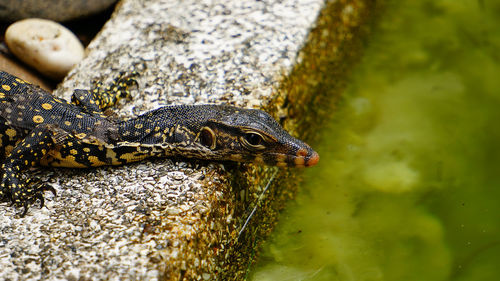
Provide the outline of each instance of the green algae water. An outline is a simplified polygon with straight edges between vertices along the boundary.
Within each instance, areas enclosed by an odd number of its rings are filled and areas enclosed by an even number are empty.
[[[500,1],[460,0],[413,1],[388,1],[367,45],[363,58],[351,77],[349,86],[318,148],[321,158],[319,165],[306,171],[306,179],[295,202],[291,203],[283,214],[275,232],[265,244],[258,263],[249,275],[248,281],[281,280],[500,280]]]

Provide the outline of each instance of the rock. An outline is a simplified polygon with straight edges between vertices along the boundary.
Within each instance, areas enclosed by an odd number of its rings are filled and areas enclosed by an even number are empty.
[[[66,28],[58,23],[49,20],[41,19],[25,19],[17,22],[9,26],[5,35],[5,40],[10,50],[14,55],[27,64],[33,67],[48,77],[59,80],[65,76],[73,66],[80,62],[84,54],[84,50],[83,46],[75,35]]]
[[[65,21],[83,17],[100,12],[111,6],[117,0],[46,0],[42,1],[38,0],[0,0],[0,19],[8,21],[14,21],[23,19],[36,17],[49,19],[57,21]]]

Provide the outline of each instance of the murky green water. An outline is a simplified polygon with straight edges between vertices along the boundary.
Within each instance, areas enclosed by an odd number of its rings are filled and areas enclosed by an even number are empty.
[[[476,0],[454,0],[418,1],[391,1],[382,16],[379,28],[372,36],[363,59],[354,74],[345,98],[318,148],[321,158],[319,166],[308,170],[306,180],[297,199],[282,216],[276,232],[264,247],[259,263],[250,275],[252,281],[275,280],[500,280],[500,1]]]

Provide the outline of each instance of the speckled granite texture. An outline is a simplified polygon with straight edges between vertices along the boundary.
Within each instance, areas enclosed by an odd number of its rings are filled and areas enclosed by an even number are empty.
[[[25,218],[16,217],[19,210],[0,203],[0,279],[15,280],[242,280],[251,257],[248,250],[254,248],[254,238],[238,238],[238,234],[256,199],[276,168],[174,159],[160,159],[119,167],[107,167],[89,170],[59,169],[44,169],[39,173],[57,189],[58,197],[46,194],[46,208],[32,207]],[[228,103],[244,107],[273,108],[274,116],[292,124],[303,115],[288,116],[286,94],[290,89],[280,90],[282,83],[306,57],[297,57],[324,6],[336,5],[339,15],[343,16],[335,30],[321,29],[316,37],[325,39],[314,44],[327,46],[331,36],[338,36],[340,44],[347,39],[358,9],[363,10],[362,0],[324,2],[319,0],[285,1],[195,1],[125,0],[120,3],[112,17],[88,48],[86,57],[68,76],[54,93],[69,99],[74,88],[89,88],[92,80],[109,81],[123,71],[137,70],[139,88],[133,91],[133,101],[120,104],[116,111],[118,117],[127,118],[167,104]],[[250,223],[244,237],[254,237],[257,225],[266,231],[276,217],[275,211],[268,214],[265,223],[257,218]],[[281,204],[288,198],[285,187],[276,189],[264,200]],[[274,186],[291,180],[288,176],[297,172],[278,170]],[[305,104],[300,104],[303,113],[314,110]],[[291,124],[288,129],[295,133]],[[332,49],[333,54],[342,53]]]

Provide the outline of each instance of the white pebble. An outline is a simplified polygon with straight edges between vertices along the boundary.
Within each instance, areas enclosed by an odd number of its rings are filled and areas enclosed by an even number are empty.
[[[49,20],[32,18],[34,19],[27,19],[16,22],[9,26],[5,35],[5,40],[11,52],[24,62],[33,67],[45,75],[58,80],[63,78],[69,71],[74,66],[83,59],[84,49],[81,43],[73,33],[63,26],[58,23]]]

